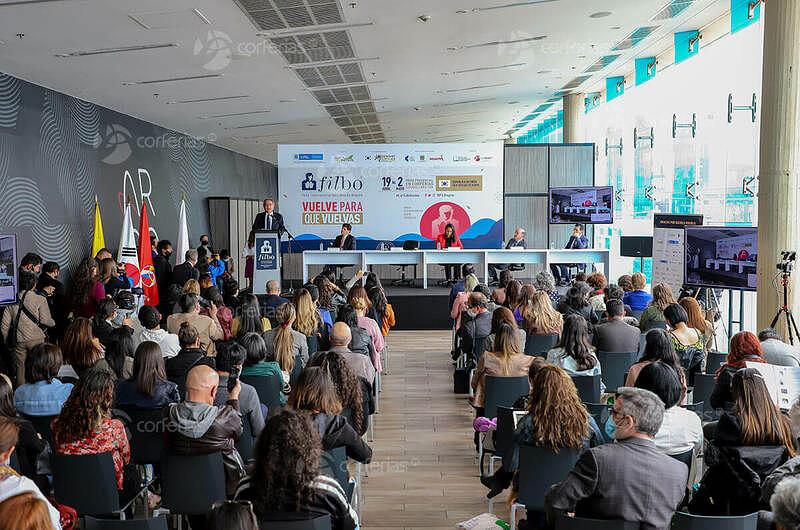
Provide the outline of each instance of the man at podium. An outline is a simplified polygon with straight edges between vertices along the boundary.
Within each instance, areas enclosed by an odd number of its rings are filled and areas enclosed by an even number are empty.
[[[274,202],[272,198],[268,198],[263,201],[263,207],[264,211],[256,215],[252,228],[254,231],[265,230],[276,232],[280,235],[282,235],[285,229],[282,215],[274,211]]]

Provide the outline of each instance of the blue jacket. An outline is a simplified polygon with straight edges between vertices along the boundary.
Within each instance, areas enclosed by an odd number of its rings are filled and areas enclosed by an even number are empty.
[[[223,275],[225,271],[225,263],[221,260],[212,260],[208,266],[208,271],[211,277],[213,285],[217,286],[217,278]]]
[[[60,414],[63,405],[74,387],[71,383],[62,383],[58,379],[54,379],[49,383],[46,381],[40,381],[35,383],[22,385],[15,391],[14,398],[15,409],[21,414],[28,416],[54,416]]]
[[[652,300],[652,295],[642,290],[636,290],[625,293],[623,299],[623,303],[630,306],[631,310],[636,311],[642,311],[647,307]]]

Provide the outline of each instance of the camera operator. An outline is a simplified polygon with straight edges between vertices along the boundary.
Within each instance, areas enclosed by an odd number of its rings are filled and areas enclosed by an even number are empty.
[[[187,322],[197,329],[201,346],[205,350],[208,355],[214,356],[216,352],[214,341],[221,340],[224,338],[223,330],[218,319],[218,309],[212,301],[208,310],[208,316],[200,314],[201,308],[197,295],[191,294],[182,294],[179,301],[181,313],[172,314],[167,319],[167,328],[168,332],[176,334],[180,329],[182,323]]]

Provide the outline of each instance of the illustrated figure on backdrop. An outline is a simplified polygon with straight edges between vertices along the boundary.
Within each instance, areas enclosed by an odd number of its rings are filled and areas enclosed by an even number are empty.
[[[446,225],[450,224],[455,232],[459,232],[459,225],[458,221],[454,216],[454,211],[452,206],[448,204],[444,204],[439,207],[439,218],[432,220],[431,231],[432,234],[440,234],[444,232]]]
[[[252,226],[252,230],[267,230],[277,232],[281,236],[285,230],[283,216],[276,212],[273,198],[268,198],[263,201],[263,207],[264,211],[256,215],[255,219]]]
[[[443,231],[437,236],[436,243],[436,249],[455,248],[459,248],[463,249],[462,243],[453,224],[448,222],[445,226]],[[459,271],[459,264],[444,264],[446,279],[449,283],[450,282],[458,279]]]
[[[317,191],[317,183],[314,177],[313,173],[305,173],[305,180],[301,184],[301,189],[304,191]]]

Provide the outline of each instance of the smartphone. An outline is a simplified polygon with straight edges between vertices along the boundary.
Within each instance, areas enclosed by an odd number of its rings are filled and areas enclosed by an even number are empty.
[[[236,385],[238,379],[240,375],[240,367],[234,365],[231,369],[227,382],[227,386],[228,392],[231,392]]]

